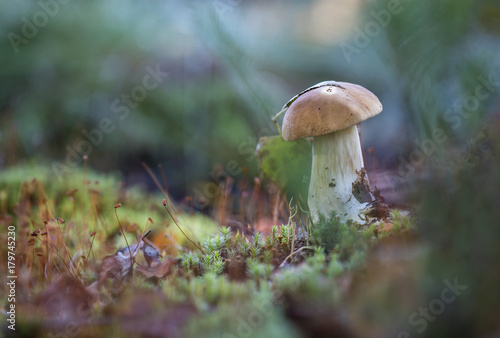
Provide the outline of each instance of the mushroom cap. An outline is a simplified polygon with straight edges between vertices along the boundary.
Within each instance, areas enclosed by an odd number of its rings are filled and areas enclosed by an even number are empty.
[[[309,88],[299,94],[290,100],[283,108],[289,107],[284,118],[282,128],[282,136],[285,141],[293,141],[302,138],[323,135],[347,128],[379,114],[382,110],[382,105],[376,96],[364,87],[354,84],[343,82],[325,81]]]

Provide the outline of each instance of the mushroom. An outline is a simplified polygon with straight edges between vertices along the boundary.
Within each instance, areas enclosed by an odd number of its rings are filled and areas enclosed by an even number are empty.
[[[313,137],[313,155],[311,173],[308,195],[308,204],[313,223],[318,223],[321,214],[328,220],[334,211],[344,221],[350,219],[357,221],[359,216],[367,206],[366,201],[359,201],[353,194],[353,185],[364,166],[363,158],[359,135],[356,125],[361,122],[378,114],[382,111],[382,105],[378,99],[373,93],[361,86],[344,82],[326,81],[317,84],[298,94],[285,104],[283,110],[287,109],[282,126],[282,136],[285,141],[292,141],[303,138]]]

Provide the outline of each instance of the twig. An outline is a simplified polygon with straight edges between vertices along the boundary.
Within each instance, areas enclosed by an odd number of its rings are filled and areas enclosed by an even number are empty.
[[[309,212],[305,210],[304,209],[300,203],[299,199],[297,202],[297,204],[301,212],[307,215],[307,217],[305,221],[305,223],[303,223],[303,219],[301,217],[300,220],[301,227],[305,229],[306,235],[306,243],[307,247],[309,244],[309,240],[310,230],[308,224],[309,216]]]
[[[171,213],[167,206],[166,200],[163,200],[163,205],[174,222],[184,236],[204,254],[205,254],[204,250],[187,236],[181,228]]]
[[[125,240],[125,242],[127,246],[129,252],[131,263],[131,265],[133,265],[132,254],[130,247],[128,243],[128,241],[125,234],[120,221],[117,214],[117,208],[121,207],[121,203],[119,203],[114,206],[115,210],[115,215],[117,220],[122,234]]]
[[[168,206],[172,208],[176,214],[177,213],[179,212],[177,210],[170,199],[168,192],[168,190],[164,189],[158,180],[156,176],[146,163],[142,162],[142,164],[157,186],[164,195],[165,196],[167,201],[168,201]],[[165,186],[166,184],[166,179],[165,181]]]
[[[45,243],[40,239],[37,237],[36,237],[47,249],[51,251],[58,256],[61,260],[64,266],[69,273],[76,278],[77,276],[74,275],[70,268],[65,262],[64,260],[59,253],[55,250],[49,247],[47,243]]]
[[[288,259],[292,258],[294,255],[300,252],[305,249],[312,250],[314,250],[314,247],[306,246],[304,246],[293,252],[288,256],[285,259],[279,266],[278,268],[283,268],[285,265]]]
[[[287,107],[285,107],[279,112],[271,118],[271,120],[275,125],[277,129],[280,136],[281,138],[282,136],[281,131],[279,126],[277,122],[278,117],[289,108]]]
[[[94,231],[88,236],[92,238],[92,240],[89,249],[89,250],[86,256],[85,255],[85,260],[83,264],[82,265],[82,269],[87,262],[90,255],[92,251],[94,239],[95,239],[96,232]],[[80,270],[78,270],[78,275],[80,272]]]
[[[293,218],[297,215],[298,210],[296,206],[294,207],[292,207],[292,205],[293,197],[292,197],[289,204],[289,212],[290,214],[288,222],[288,227],[290,228],[291,226],[292,230],[292,234],[291,249],[291,253],[293,253],[294,247],[295,227],[292,225],[295,223],[292,223]],[[290,241],[290,238],[288,238],[288,241]]]

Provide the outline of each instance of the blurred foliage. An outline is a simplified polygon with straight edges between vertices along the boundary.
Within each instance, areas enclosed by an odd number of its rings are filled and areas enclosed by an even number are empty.
[[[179,5],[157,1],[151,4],[91,3],[73,3],[59,6],[56,14],[40,27],[33,26],[37,33],[25,43],[13,46],[8,38],[1,40],[0,76],[3,80],[0,89],[0,108],[1,166],[12,165],[31,157],[68,166],[68,146],[78,154],[71,161],[81,163],[82,150],[77,147],[80,140],[87,140],[82,132],[99,129],[102,119],[111,119],[111,132],[106,134],[87,151],[94,167],[103,170],[121,169],[127,179],[139,170],[141,161],[164,164],[175,191],[186,177],[197,178],[206,177],[214,164],[235,160],[246,161],[238,146],[258,128],[248,109],[239,99],[232,86],[221,72],[225,65],[211,56],[192,27],[193,4]],[[2,6],[2,31],[24,37],[23,32],[29,30],[41,8],[38,3],[24,1],[18,6]],[[156,88],[146,92],[146,97],[134,101],[134,90],[142,86],[150,68],[168,74]],[[123,95],[128,95],[132,108],[128,109]]]
[[[271,180],[283,192],[300,201],[302,206],[306,209],[309,183],[309,178],[311,170],[312,156],[312,149],[309,141],[304,139],[293,142],[287,142],[283,140],[281,136],[275,136],[271,137],[264,137],[260,138],[257,148],[257,155],[259,159],[259,168],[263,175]]]
[[[498,86],[484,89],[484,84],[493,77],[497,83],[500,76],[500,65],[498,57],[500,50],[500,19],[498,2],[487,0],[481,1],[469,0],[457,2],[452,0],[438,1],[401,1],[399,6],[393,7],[390,0],[372,2],[367,8],[365,16],[366,22],[382,22],[385,29],[380,39],[375,39],[377,52],[386,64],[391,66],[396,74],[396,86],[400,88],[408,128],[416,138],[432,138],[437,127],[443,129],[450,139],[457,138],[463,141],[465,137],[470,137],[481,124],[487,116],[498,110],[499,97]],[[477,87],[483,87],[479,95]]]
[[[21,229],[20,233],[37,231],[53,224],[52,219],[62,218],[65,235],[69,238],[67,245],[73,256],[81,247],[81,238],[95,231],[97,240],[94,246],[95,251],[103,249],[106,254],[127,244],[120,232],[118,220],[115,215],[115,206],[120,202],[121,207],[117,211],[120,222],[126,231],[129,244],[137,240],[137,231],[142,231],[145,226],[153,231],[150,237],[166,254],[175,254],[178,250],[177,245],[189,245],[186,238],[174,224],[160,203],[164,197],[160,194],[147,194],[142,186],[125,187],[118,173],[103,174],[92,171],[76,170],[59,180],[50,169],[39,165],[35,167],[28,165],[4,170],[0,176],[0,219],[8,222],[12,221]],[[219,227],[210,219],[200,214],[191,214],[174,208],[178,222],[193,240],[200,241],[209,234],[214,234]],[[150,217],[154,223],[147,222]]]
[[[459,160],[454,166],[440,170],[434,168],[433,178],[421,185],[420,193],[421,217],[418,226],[420,235],[430,250],[426,265],[426,274],[420,278],[429,300],[439,295],[445,278],[451,282],[456,279],[459,285],[465,285],[466,289],[461,289],[457,301],[447,307],[441,318],[424,333],[426,337],[482,336],[491,333],[498,328],[498,316],[500,300],[500,272],[495,268],[500,260],[500,250],[498,244],[500,240],[500,229],[498,221],[500,216],[498,205],[500,178],[500,144],[499,131],[500,125],[497,121],[478,135],[465,152],[465,161]]]
[[[360,83],[379,96],[385,107],[384,114],[362,124],[364,144],[377,147],[379,157],[394,160],[399,153],[412,148],[415,137],[430,137],[436,128],[442,128],[450,139],[467,137],[498,105],[498,89],[470,110],[463,112],[463,106],[479,85],[478,78],[499,77],[499,4],[492,0],[472,1],[400,1],[401,11],[391,15],[387,24],[379,25],[377,34],[370,33],[366,46],[355,45],[360,34],[379,22],[372,12],[388,11],[390,1],[355,2],[339,1],[276,2],[246,1],[241,2],[163,1],[124,4],[118,1],[98,2],[72,2],[45,9],[38,3],[25,0],[9,7],[5,1],[0,2],[0,29],[3,33],[0,45],[0,168],[20,163],[29,158],[68,165],[69,147],[78,154],[69,161],[77,163],[83,152],[78,142],[86,139],[83,132],[98,129],[103,119],[109,119],[113,130],[88,150],[93,168],[109,171],[120,170],[127,182],[148,180],[140,163],[162,164],[174,194],[186,196],[200,180],[206,180],[214,166],[236,161],[240,167],[248,166],[250,175],[257,175],[257,164],[250,151],[257,143],[257,137],[276,134],[269,118],[293,95],[312,84],[329,79]],[[149,68],[168,74],[156,89],[146,91],[145,98],[132,102],[128,114],[123,95],[138,94]],[[353,45],[360,51],[347,58],[341,42]],[[352,20],[360,12],[359,21]]]

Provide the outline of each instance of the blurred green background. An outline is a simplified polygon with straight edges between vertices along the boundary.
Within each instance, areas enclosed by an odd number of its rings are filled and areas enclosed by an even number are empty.
[[[236,168],[233,176],[241,178],[241,168],[249,166],[249,175],[258,175],[254,151],[258,137],[278,134],[270,119],[296,93],[322,80],[337,80],[361,84],[375,93],[384,105],[384,113],[361,125],[364,148],[375,147],[378,167],[396,171],[423,140],[433,139],[436,129],[442,130],[448,145],[461,146],[500,108],[498,84],[478,99],[476,91],[482,79],[500,81],[500,7],[498,1],[488,0],[395,1],[327,0],[295,1],[259,1],[243,0],[127,2],[115,1],[0,1],[0,170],[17,165],[42,164],[57,168],[61,172],[82,165],[81,155],[88,154],[90,166],[101,171],[121,171],[127,183],[141,182],[152,185],[140,162],[145,162],[158,172],[157,164],[163,165],[171,192],[177,197],[190,195],[197,183],[212,179],[214,167],[224,171],[229,163]],[[169,73],[156,82],[149,75],[154,69],[157,74]],[[85,143],[85,132],[89,132],[95,144]]]

